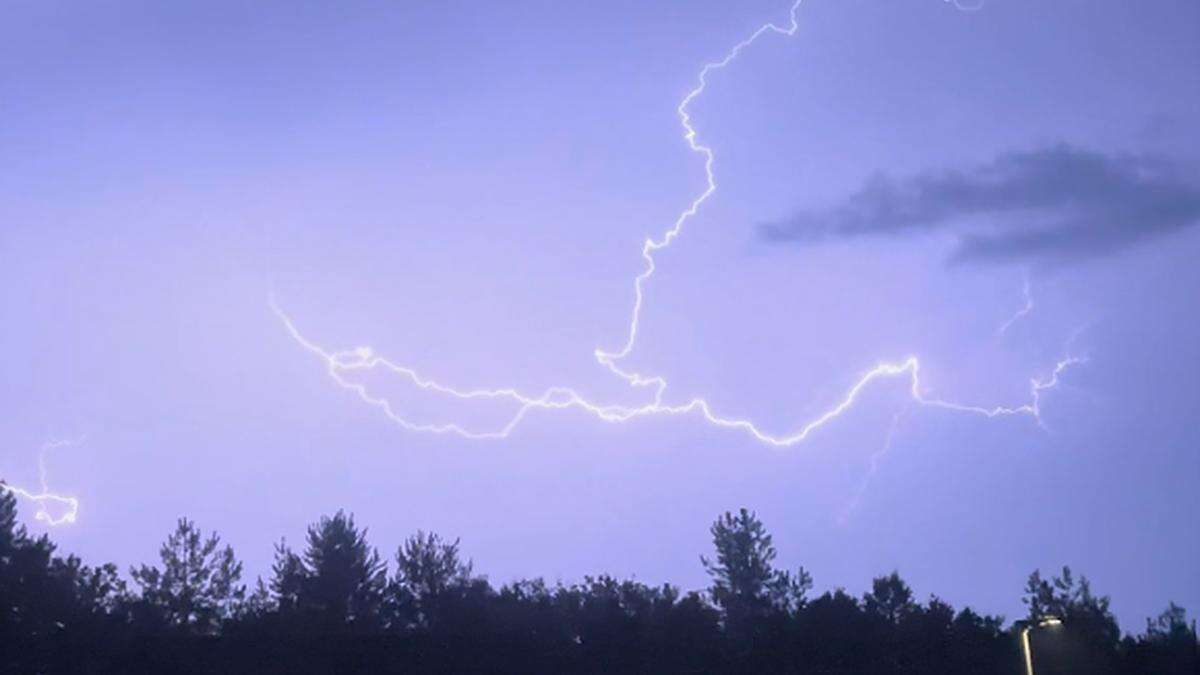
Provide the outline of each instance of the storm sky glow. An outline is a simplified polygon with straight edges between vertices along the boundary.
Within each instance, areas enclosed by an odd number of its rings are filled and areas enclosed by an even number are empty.
[[[1196,316],[1200,135],[1190,122],[1200,108],[1200,9],[1182,0],[1156,0],[1135,11],[1122,2],[767,2],[648,6],[637,3],[398,4],[351,8],[302,3],[289,11],[224,3],[124,8],[24,5],[4,28],[0,148],[10,168],[0,180],[0,347],[5,355],[0,476],[32,504],[30,528],[51,527],[64,550],[124,564],[146,560],[178,515],[221,531],[256,573],[268,569],[271,541],[340,506],[356,513],[383,550],[417,527],[462,537],[464,549],[497,581],[521,574],[571,579],[600,570],[700,586],[707,522],[725,508],[755,507],[775,534],[784,564],[812,569],[819,588],[857,585],[897,567],[921,594],[934,585],[952,601],[1014,616],[1023,576],[1035,567],[1077,566],[1107,593],[1127,629],[1171,600],[1198,608],[1200,435],[1190,421],[1200,406],[1200,345]],[[45,440],[64,430],[89,440],[53,453],[47,476]],[[620,348],[579,355],[626,326]],[[373,345],[334,353],[318,345]],[[774,452],[804,440],[804,453]],[[980,575],[1009,586],[980,588]]]

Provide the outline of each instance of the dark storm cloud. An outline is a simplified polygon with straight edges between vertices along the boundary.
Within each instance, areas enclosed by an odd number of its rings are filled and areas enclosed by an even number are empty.
[[[960,239],[954,259],[976,261],[1079,258],[1105,254],[1200,223],[1200,186],[1177,165],[1166,158],[1134,155],[1108,155],[1063,144],[1026,152],[1008,153],[971,168],[922,173],[901,180],[878,174],[840,204],[823,211],[801,212],[786,220],[760,226],[760,233],[767,241],[800,244],[868,235],[899,235],[938,231],[950,232]]]

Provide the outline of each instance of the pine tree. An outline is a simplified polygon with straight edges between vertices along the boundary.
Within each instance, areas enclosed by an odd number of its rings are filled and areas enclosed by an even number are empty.
[[[214,532],[206,538],[193,522],[183,517],[160,548],[161,568],[144,565],[131,569],[131,576],[141,589],[141,600],[170,627],[200,634],[216,633],[221,621],[235,614],[237,604],[244,598],[245,587],[239,584],[243,564],[237,560],[231,546],[220,547],[220,537]]]
[[[743,508],[736,516],[728,511],[717,519],[710,528],[716,553],[715,562],[701,555],[702,563],[714,582],[709,591],[713,602],[723,611],[726,629],[734,633],[744,633],[748,627],[772,612],[791,612],[803,606],[806,594],[812,583],[810,575],[802,568],[794,576],[787,571],[775,569],[772,564],[777,554],[770,535],[755,514]]]

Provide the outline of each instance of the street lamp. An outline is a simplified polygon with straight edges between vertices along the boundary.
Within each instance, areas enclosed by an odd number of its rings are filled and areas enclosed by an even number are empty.
[[[1021,640],[1026,670],[1026,675],[1034,675],[1031,653],[1029,634],[1033,628],[1050,627],[1058,626],[1062,624],[1062,620],[1054,616],[1043,616],[1035,622],[1025,622],[1021,632]]]

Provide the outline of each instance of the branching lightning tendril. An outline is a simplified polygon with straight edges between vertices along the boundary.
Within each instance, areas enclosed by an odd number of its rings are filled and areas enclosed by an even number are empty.
[[[1001,335],[1005,334],[1015,323],[1026,316],[1033,310],[1035,305],[1032,294],[1031,283],[1027,274],[1024,280],[1022,289],[1024,301],[1024,305],[1000,326],[998,333]]]
[[[987,407],[959,403],[925,396],[920,378],[920,362],[914,355],[899,362],[883,362],[864,372],[836,405],[788,434],[770,434],[749,420],[718,415],[704,398],[695,398],[679,403],[666,403],[667,382],[663,377],[647,375],[622,368],[620,363],[634,351],[645,301],[645,284],[656,272],[654,253],[670,246],[681,234],[686,224],[717,189],[714,171],[715,156],[712,148],[698,141],[698,133],[692,122],[689,105],[706,90],[710,73],[725,68],[763,35],[770,33],[787,37],[794,36],[799,26],[796,14],[804,0],[793,1],[786,26],[766,23],[733,47],[721,59],[705,64],[698,73],[697,83],[680,102],[676,109],[689,149],[703,158],[706,179],[705,188],[658,238],[646,238],[641,251],[645,266],[633,283],[634,301],[623,345],[617,350],[596,349],[593,355],[600,365],[636,389],[649,388],[653,393],[650,402],[639,405],[593,403],[569,387],[551,387],[539,396],[526,395],[514,388],[464,389],[445,385],[421,375],[413,369],[379,356],[369,347],[330,352],[305,337],[271,296],[270,307],[296,342],[323,360],[330,377],[340,386],[352,392],[407,431],[452,434],[471,439],[506,438],[532,410],[578,409],[607,422],[624,422],[643,417],[697,414],[713,426],[739,430],[768,445],[779,447],[794,446],[850,409],[866,387],[878,379],[908,377],[911,400],[920,405],[990,418],[1021,415],[1030,416],[1041,426],[1041,394],[1057,385],[1062,372],[1084,359],[1071,356],[1059,360],[1048,377],[1031,379],[1028,404]],[[477,430],[455,423],[424,423],[410,420],[394,408],[389,398],[370,393],[366,385],[347,378],[352,373],[387,371],[421,390],[461,400],[495,400],[511,402],[516,408],[505,424],[491,430]]]
[[[45,442],[40,448],[38,458],[40,490],[34,491],[0,482],[0,489],[6,489],[16,495],[32,501],[39,506],[34,518],[51,526],[63,525],[75,522],[78,514],[79,502],[77,498],[54,493],[49,490],[45,460],[47,451],[75,445],[77,441],[63,440]],[[63,511],[62,515],[56,516],[46,507],[50,504],[57,504]]]
[[[883,459],[891,450],[896,436],[899,430],[904,411],[902,410],[895,413],[882,446],[870,455],[868,462],[868,470],[859,484],[852,498],[837,521],[844,526],[857,508],[870,483],[878,469]]]
[[[965,2],[962,0],[945,0],[959,10],[966,12],[972,12],[982,10],[986,3],[985,0],[978,0],[974,2]]]

